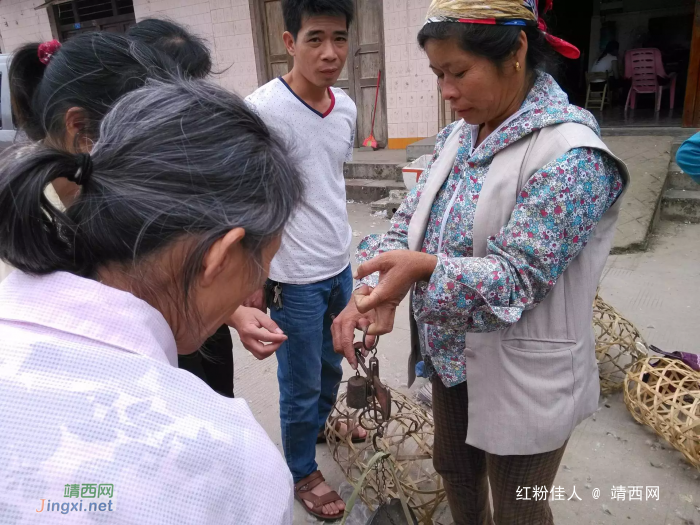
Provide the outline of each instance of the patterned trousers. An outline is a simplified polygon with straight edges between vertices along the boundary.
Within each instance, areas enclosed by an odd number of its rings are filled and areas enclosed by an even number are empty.
[[[468,399],[466,382],[450,388],[445,387],[437,375],[432,378],[432,397],[435,428],[433,465],[442,478],[455,525],[550,525],[554,523],[548,501],[518,500],[518,488],[530,487],[527,496],[532,497],[532,486],[547,487],[549,494],[566,446],[552,452],[521,456],[497,456],[466,444],[468,421]],[[493,502],[493,515],[489,499],[489,484]]]

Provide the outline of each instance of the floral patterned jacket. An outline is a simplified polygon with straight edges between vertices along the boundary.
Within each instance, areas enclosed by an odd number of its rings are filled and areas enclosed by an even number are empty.
[[[481,258],[472,257],[472,226],[481,188],[495,154],[536,130],[563,122],[574,122],[586,125],[599,134],[597,122],[587,110],[569,104],[568,98],[551,76],[541,73],[519,111],[475,148],[479,128],[464,124],[454,169],[439,192],[433,205],[421,251],[438,255],[438,262],[430,281],[417,284],[412,308],[421,334],[421,349],[430,373],[436,371],[446,387],[465,382],[464,338],[465,332],[488,332],[505,328],[519,320],[523,312],[541,303],[569,264],[585,246],[597,223],[621,193],[624,186],[615,161],[604,152],[585,148],[574,149],[537,171],[523,187],[510,220],[495,239],[488,241],[488,256]],[[390,229],[384,236],[367,236],[357,248],[357,259],[361,262],[387,251],[408,249],[408,227],[433,164],[450,133],[458,123],[452,123],[438,135],[433,158],[416,186],[394,215]],[[374,286],[378,282],[376,273],[361,282]]]

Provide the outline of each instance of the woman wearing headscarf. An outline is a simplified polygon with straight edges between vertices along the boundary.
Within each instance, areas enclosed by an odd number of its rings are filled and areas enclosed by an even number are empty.
[[[593,299],[614,235],[621,197],[629,178],[625,167],[600,140],[598,125],[589,112],[570,104],[566,95],[543,67],[552,49],[569,58],[578,58],[577,48],[547,33],[534,0],[434,0],[418,37],[444,96],[460,118],[438,134],[434,156],[419,182],[396,213],[386,236],[365,238],[358,249],[360,283],[351,302],[333,324],[335,346],[356,367],[352,342],[355,328],[368,328],[370,334],[383,334],[392,330],[396,307],[412,288],[412,336],[432,377],[435,428],[434,465],[443,478],[453,516],[457,524],[552,524],[548,496],[533,498],[533,487],[550,490],[566,446],[574,427],[597,409],[599,387],[591,324]],[[488,501],[491,486],[493,515]]]

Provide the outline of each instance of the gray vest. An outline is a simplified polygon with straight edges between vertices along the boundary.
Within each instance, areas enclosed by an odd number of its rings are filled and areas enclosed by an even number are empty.
[[[465,340],[466,374],[469,399],[467,444],[497,455],[528,455],[551,451],[562,447],[577,424],[597,410],[599,386],[592,318],[592,306],[597,288],[616,230],[615,226],[622,200],[622,195],[600,220],[587,245],[571,263],[542,303],[524,313],[518,322],[505,329],[488,333],[467,333]],[[534,173],[572,149],[586,147],[604,151],[617,161],[626,188],[629,182],[628,170],[591,129],[582,124],[566,123],[542,129],[505,148],[494,157],[479,197],[473,225],[474,258],[487,256],[487,239],[498,234],[509,220],[521,189]],[[415,250],[421,247],[433,201],[454,163],[459,133],[453,131],[434,165],[409,228],[409,248]],[[413,326],[412,337],[418,333]]]

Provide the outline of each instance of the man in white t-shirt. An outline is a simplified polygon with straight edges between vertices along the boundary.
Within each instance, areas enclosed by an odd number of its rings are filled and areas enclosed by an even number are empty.
[[[283,36],[288,51],[294,58],[294,67],[288,74],[272,80],[245,99],[270,127],[287,139],[305,177],[305,200],[286,227],[279,252],[272,262],[267,294],[271,317],[288,338],[277,351],[281,425],[284,453],[295,482],[295,497],[303,503],[308,512],[323,519],[341,518],[344,508],[343,500],[325,482],[315,461],[316,444],[322,439],[325,422],[335,402],[342,375],[341,356],[334,352],[330,328],[333,318],[343,310],[353,293],[350,260],[352,232],[348,222],[343,164],[352,158],[357,111],[354,102],[340,89],[332,87],[337,81],[344,66],[348,51],[348,29],[354,15],[353,0],[282,0],[286,31]],[[363,429],[355,428],[353,437],[360,439],[367,435]],[[239,330],[242,341],[246,343],[245,329]]]

